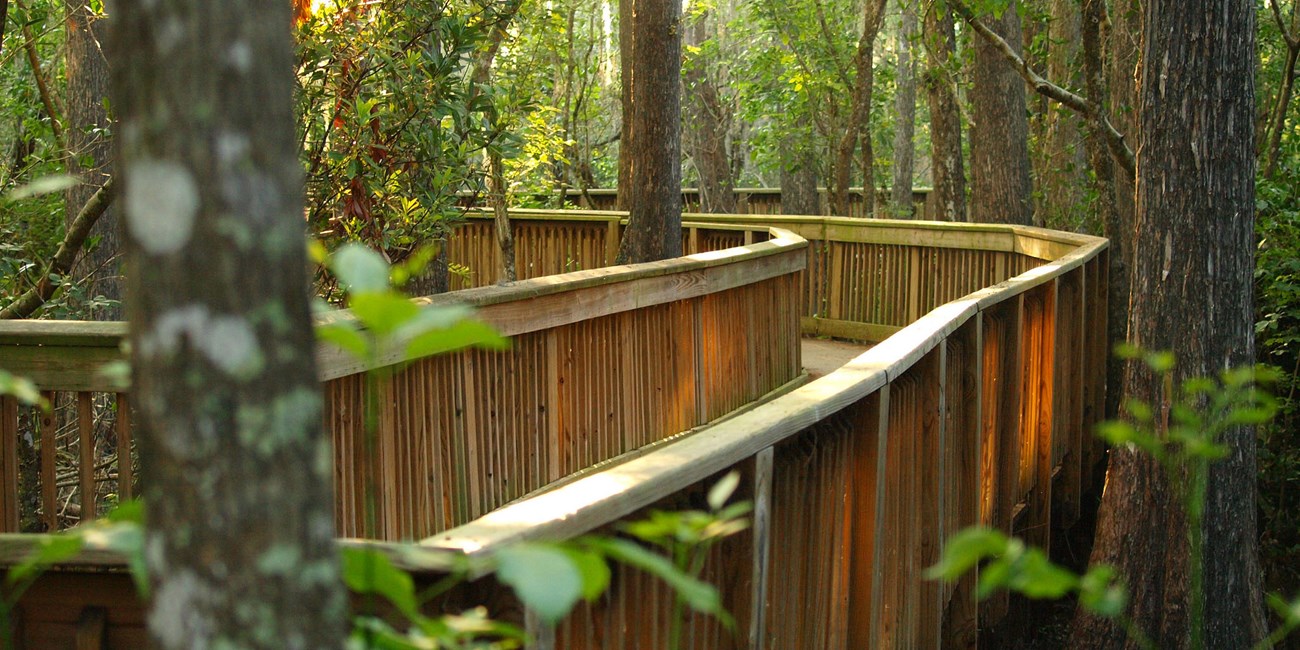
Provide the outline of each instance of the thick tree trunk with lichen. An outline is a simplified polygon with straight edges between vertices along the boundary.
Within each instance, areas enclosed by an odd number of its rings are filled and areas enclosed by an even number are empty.
[[[65,192],[65,225],[71,226],[87,202],[104,183],[109,175],[110,145],[105,134],[110,126],[104,100],[108,93],[108,77],[107,62],[102,47],[104,30],[102,16],[96,14],[85,0],[65,0],[66,22],[66,94],[64,99],[68,154],[68,172],[79,177],[81,182]],[[89,236],[98,243],[79,257],[72,271],[75,278],[82,281],[88,297],[100,296],[119,302],[123,297],[123,281],[120,268],[120,240],[115,209],[111,207],[94,225]],[[120,305],[94,309],[88,316],[98,320],[120,320],[122,313]],[[106,2],[105,11],[111,10],[116,4]]]
[[[957,94],[948,70],[956,55],[956,44],[954,20],[950,9],[937,2],[928,6],[923,25],[923,36],[928,62],[925,85],[931,120],[932,193],[929,201],[931,218],[944,221],[967,221],[966,178],[962,149],[962,126]]]
[[[341,648],[347,627],[347,606],[333,539],[331,449],[321,423],[321,397],[315,374],[302,216],[302,175],[294,133],[290,3],[249,0],[119,0],[114,17],[112,65],[129,260],[131,344],[140,451],[149,475],[143,489],[148,521],[144,542],[154,602],[147,623],[154,647]]]
[[[976,39],[975,48],[973,83],[970,95],[974,122],[971,128],[971,216],[973,221],[990,223],[1031,224],[1033,210],[1025,84],[1019,75],[987,39]],[[1000,18],[990,15],[984,18],[985,23],[1017,52],[1021,51],[1021,25],[1016,3],[1012,2],[1003,12]]]
[[[620,144],[620,166],[625,155],[630,165],[628,179],[620,178],[620,196],[626,195],[629,221],[621,242],[617,259],[619,263],[647,262],[680,256],[682,251],[681,232],[681,4],[668,0],[623,0],[631,5],[633,52],[623,80],[625,98],[632,98],[632,113],[629,119],[626,112],[629,102],[625,99],[626,139]]]
[[[1252,308],[1255,155],[1254,4],[1246,0],[1147,0],[1140,95],[1141,118],[1137,194],[1137,242],[1129,335],[1132,342],[1149,350],[1171,350],[1178,358],[1175,381],[1254,363]],[[1204,525],[1204,616],[1200,622],[1193,617],[1188,582],[1190,566],[1185,519],[1158,467],[1148,457],[1128,449],[1113,449],[1091,562],[1115,565],[1132,594],[1129,616],[1160,648],[1191,648],[1194,636],[1203,634],[1205,648],[1251,648],[1264,631],[1256,530],[1254,430],[1235,426],[1221,437],[1229,455],[1211,466]],[[1133,646],[1115,623],[1080,615],[1071,644],[1079,649]],[[1170,403],[1161,381],[1135,362],[1125,370],[1125,395],[1157,405]]]

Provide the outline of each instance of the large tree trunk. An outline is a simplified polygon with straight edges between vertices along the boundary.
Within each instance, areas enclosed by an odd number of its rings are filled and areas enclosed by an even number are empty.
[[[735,186],[732,161],[728,151],[727,140],[733,117],[730,108],[723,104],[717,85],[710,75],[713,62],[696,55],[687,62],[684,77],[686,85],[685,105],[689,107],[688,115],[690,155],[699,176],[700,210],[706,213],[736,213]],[[710,38],[710,14],[706,12],[694,19],[688,31],[691,46],[701,46]]]
[[[873,66],[874,42],[883,21],[886,0],[863,0],[863,30],[854,55],[855,78],[852,93],[850,116],[844,131],[835,146],[835,173],[830,193],[831,214],[848,217],[850,209],[849,189],[852,181],[853,157],[858,148],[859,138],[864,138],[863,153],[864,216],[873,216],[874,204],[873,156],[871,152],[870,110],[874,83]]]
[[[928,61],[926,80],[926,90],[931,119],[932,194],[929,200],[932,218],[944,221],[967,221],[966,180],[962,149],[961,117],[955,88],[948,71],[956,52],[955,27],[951,9],[937,2],[930,5],[924,20],[924,36]]]
[[[1042,108],[1040,141],[1035,156],[1035,178],[1039,187],[1037,213],[1041,224],[1055,229],[1096,233],[1101,230],[1088,210],[1087,192],[1088,188],[1087,159],[1083,138],[1083,123],[1085,116],[1056,103],[1048,103],[1046,97],[1039,95],[1038,103]],[[1046,60],[1047,78],[1067,88],[1078,88],[1082,85],[1081,48],[1081,21],[1079,0],[1051,0],[1047,25],[1048,49]],[[1100,100],[1090,95],[1094,102]]]
[[[621,263],[644,262],[676,257],[681,255],[681,47],[680,3],[670,0],[623,0],[632,6],[633,59],[624,81],[625,97],[634,98],[628,136],[621,144],[620,162],[627,155],[633,172],[629,183],[620,186],[620,196],[626,194],[628,198],[629,222],[624,234],[617,259]]]
[[[145,547],[154,600],[147,625],[154,647],[330,648],[342,646],[349,615],[334,544],[331,449],[323,428],[306,279],[301,168],[295,141],[290,3],[255,0],[119,0],[113,23],[113,72],[129,261],[133,399],[139,413],[140,450],[148,475],[143,494],[147,512]]]
[[[79,177],[82,182],[65,192],[65,225],[70,226],[109,175],[110,145],[104,135],[110,126],[104,102],[108,92],[107,62],[100,43],[104,31],[85,0],[65,0],[66,22],[66,94],[64,102],[68,152],[68,172]],[[79,257],[72,271],[75,277],[84,279],[87,296],[101,295],[115,301],[123,300],[119,258],[119,235],[115,208],[111,207],[92,227],[89,237],[99,239],[96,246]],[[88,316],[97,320],[121,320],[120,305],[93,310]],[[113,10],[115,3],[106,2],[105,12]]]
[[[1137,247],[1129,331],[1132,342],[1149,350],[1172,350],[1179,359],[1174,381],[1253,363],[1252,290],[1254,235],[1254,9],[1248,0],[1147,0],[1140,98],[1142,128],[1139,151]],[[1185,518],[1154,462],[1126,448],[1113,450],[1091,562],[1116,565],[1133,595],[1130,616],[1162,648],[1188,647],[1202,631],[1205,648],[1249,648],[1263,635],[1260,571],[1257,556],[1255,492],[1255,441],[1253,428],[1236,426],[1221,438],[1231,453],[1211,467],[1204,526],[1204,619],[1195,633],[1188,584],[1190,565]],[[1114,624],[1082,617],[1072,642],[1078,648],[1122,647],[1124,637]],[[1159,406],[1170,404],[1161,382],[1138,364],[1130,364],[1125,374],[1125,394]]]
[[[972,172],[971,215],[974,222],[1030,224],[1032,220],[1032,185],[1029,159],[1025,85],[1018,73],[1009,65],[995,46],[984,39],[977,39],[971,100],[974,119],[971,136],[971,164]],[[1019,54],[1022,50],[1020,21],[1015,1],[997,18],[988,15],[984,22]]]
[[[894,143],[893,183],[891,189],[892,216],[899,218],[911,218],[913,214],[914,134],[916,105],[916,67],[912,54],[912,43],[917,31],[917,8],[911,0],[900,0],[901,19],[899,24],[896,98],[896,125]]]

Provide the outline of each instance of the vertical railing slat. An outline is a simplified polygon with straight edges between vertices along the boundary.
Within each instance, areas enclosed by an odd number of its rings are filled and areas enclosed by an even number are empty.
[[[132,435],[131,412],[128,395],[124,393],[116,393],[117,415],[115,427],[118,464],[118,492],[120,501],[131,500],[134,496],[134,472],[132,452]]]
[[[97,515],[97,508],[95,474],[96,450],[93,395],[89,392],[82,391],[77,393],[77,411],[79,442],[79,465],[78,470],[81,505],[80,521],[85,522],[95,519]]]
[[[52,391],[45,391],[42,396],[50,407],[40,414],[40,433],[41,497],[43,516],[47,531],[52,532],[59,530],[59,518],[57,508],[57,498],[58,492],[56,470],[56,439],[57,431],[54,407],[56,394]]]
[[[19,488],[18,459],[18,404],[15,398],[7,396],[0,396],[0,532],[19,532],[20,524],[18,492]]]

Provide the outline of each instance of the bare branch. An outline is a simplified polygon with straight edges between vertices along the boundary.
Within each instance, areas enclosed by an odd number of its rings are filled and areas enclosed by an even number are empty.
[[[1110,123],[1100,107],[1087,99],[1051,82],[1035,72],[1025,60],[1000,36],[983,23],[962,0],[949,0],[949,6],[978,33],[998,50],[1020,75],[1036,92],[1065,106],[1100,124],[1112,154],[1124,169],[1131,174],[1135,172],[1135,155],[1125,141],[1125,137]]]
[[[93,226],[107,210],[114,200],[116,193],[114,178],[109,178],[86,202],[68,229],[64,239],[61,243],[48,267],[34,286],[0,311],[0,320],[27,318],[44,304],[53,294],[58,287],[49,280],[51,275],[61,275],[69,272]]]

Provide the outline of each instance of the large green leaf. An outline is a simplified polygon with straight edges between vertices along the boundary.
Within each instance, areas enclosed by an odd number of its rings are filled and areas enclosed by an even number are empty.
[[[554,546],[539,544],[520,544],[500,551],[495,555],[498,563],[497,577],[506,584],[511,586],[522,603],[548,624],[556,623],[567,614],[584,592],[584,572],[569,554]]]

